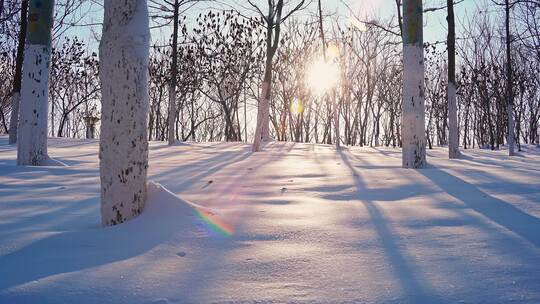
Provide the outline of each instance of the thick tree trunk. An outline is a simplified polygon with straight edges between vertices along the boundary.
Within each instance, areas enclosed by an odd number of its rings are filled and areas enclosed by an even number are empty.
[[[257,123],[254,138],[254,142],[252,148],[253,152],[257,152],[261,150],[261,142],[268,139],[269,127],[269,113],[270,97],[271,75],[270,78],[267,82],[266,76],[264,82],[263,80],[261,98],[259,102],[257,116]],[[267,71],[272,68],[270,64],[270,67],[267,67]]]
[[[10,119],[9,138],[9,144],[15,144],[17,140],[17,129],[19,116],[20,98],[21,87],[22,79],[22,69],[24,57],[24,52],[26,35],[27,27],[27,22],[28,0],[24,0],[21,2],[20,25],[20,30],[18,40],[17,52],[16,57],[16,64],[14,77],[13,81],[12,100],[12,106]]]
[[[454,7],[453,0],[447,0],[447,6],[448,14],[447,18],[448,24],[448,38],[447,42],[448,46],[448,86],[447,90],[448,106],[448,119],[449,141],[448,140],[449,148],[449,159],[460,158],[459,143],[459,132],[457,114],[456,92],[455,69],[456,64],[455,59],[455,26]]]
[[[261,150],[261,142],[268,140],[269,136],[269,115],[270,99],[272,78],[273,60],[273,56],[272,37],[274,24],[270,21],[267,25],[266,50],[266,60],[264,77],[262,85],[260,98],[258,106],[257,119],[257,123],[254,136],[254,140],[252,148],[253,153]],[[269,16],[271,16],[273,12],[271,8]]]
[[[174,3],[173,26],[172,49],[171,79],[169,85],[169,118],[168,123],[169,127],[168,134],[168,144],[173,145],[176,140],[175,133],[176,112],[176,84],[177,80],[178,66],[177,62],[178,58],[177,54],[178,50],[178,29],[179,9],[179,5],[178,0],[175,0]]]
[[[102,225],[115,225],[135,217],[143,211],[147,194],[146,188],[148,160],[147,119],[149,107],[148,86],[149,29],[147,4],[145,0],[128,0],[124,1],[106,0],[104,4],[104,20],[102,38],[100,45],[100,78],[102,89],[102,104],[100,148],[101,205]]]
[[[19,119],[17,137],[18,146],[17,161],[18,165],[45,165],[48,159],[47,150],[47,133],[48,91],[51,45],[51,32],[53,21],[53,13],[54,1],[32,0],[29,4],[29,18],[27,36],[24,54],[23,72],[21,91],[21,100],[19,112]]]
[[[403,92],[402,143],[402,160],[404,168],[420,168],[426,165],[425,113],[424,94],[424,65],[423,42],[422,0],[405,0],[403,6],[404,17],[403,24],[403,63],[404,67],[403,78]]]

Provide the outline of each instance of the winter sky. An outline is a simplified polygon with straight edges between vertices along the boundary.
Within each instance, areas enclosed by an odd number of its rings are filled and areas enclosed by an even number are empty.
[[[396,15],[395,0],[323,0],[323,5],[328,12],[337,17],[344,22],[349,22],[350,18],[352,14],[357,17],[364,20],[370,20],[375,17],[385,19],[389,19]],[[424,15],[424,40],[427,42],[433,42],[445,40],[447,32],[446,27],[446,10],[442,9],[435,12],[430,12]],[[455,9],[457,29],[458,36],[460,36],[460,25],[466,21],[468,14],[469,16],[478,8],[484,9],[489,0],[464,0],[456,5]],[[77,27],[73,32],[81,37],[89,44],[91,49],[97,49],[97,38],[99,35],[100,29],[96,27]],[[96,24],[101,22],[102,16],[102,11],[99,5],[93,4],[91,12],[86,19],[86,23]],[[206,3],[202,3],[191,10],[188,14],[188,22],[195,19],[200,12],[208,10],[210,5]],[[168,39],[170,29],[153,30],[152,35],[153,42],[157,42]],[[424,0],[424,8],[441,7],[445,5],[446,0]],[[221,1],[231,7],[239,7],[244,6],[235,0]],[[306,16],[313,13],[316,8],[316,1],[313,1],[310,12],[305,11],[300,14]],[[490,5],[491,13],[495,15],[502,13],[497,11]],[[260,2],[264,6],[265,1],[255,0],[255,3]],[[216,9],[216,4],[210,6]]]

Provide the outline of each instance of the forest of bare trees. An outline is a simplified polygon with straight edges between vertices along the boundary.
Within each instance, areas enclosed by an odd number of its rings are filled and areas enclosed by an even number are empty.
[[[316,2],[285,1],[278,41],[268,40],[268,8],[263,5],[219,5],[211,1],[153,1],[149,5],[152,28],[166,29],[161,36],[153,34],[149,65],[149,99],[148,140],[167,140],[172,136],[181,141],[253,141],[256,128],[257,104],[267,93],[269,102],[268,117],[269,135],[273,140],[367,146],[402,147],[402,76],[401,11],[398,17],[364,20],[354,17],[346,17],[328,10],[318,14]],[[456,33],[456,83],[459,136],[461,149],[478,148],[497,149],[508,142],[507,80],[510,74],[513,105],[514,135],[516,146],[539,142],[540,94],[540,3],[536,1],[510,1],[511,72],[507,73],[505,14],[504,3],[491,3],[459,18]],[[87,24],[85,18],[101,6],[92,1],[58,0],[55,7],[49,90],[48,136],[84,138],[98,136],[101,99],[98,71],[99,67],[97,44],[91,36],[82,37],[79,28],[99,32],[100,24]],[[449,140],[447,89],[449,63],[444,42],[424,43],[425,65],[425,128],[427,147],[447,145]],[[13,114],[13,93],[18,91],[17,78],[18,49],[26,1],[2,1],[0,33],[0,123],[1,133],[9,133]],[[308,69],[321,58],[324,48],[340,70],[334,90],[322,93],[312,86]],[[268,51],[276,51],[271,60],[272,78],[266,76]],[[272,81],[270,89],[265,90],[264,81]],[[325,24],[321,31],[319,19]]]
[[[540,303],[540,0],[0,0],[0,303],[506,303]]]

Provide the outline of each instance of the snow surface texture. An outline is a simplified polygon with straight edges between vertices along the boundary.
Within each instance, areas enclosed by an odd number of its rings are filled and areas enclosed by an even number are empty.
[[[504,151],[463,150],[463,159],[449,161],[446,148],[428,151],[430,167],[423,170],[401,169],[401,151],[383,148],[344,148],[339,152],[332,146],[286,143],[269,143],[263,153],[251,153],[251,146],[239,143],[183,144],[169,147],[164,143],[151,143],[149,177],[149,201],[142,215],[119,226],[100,228],[98,153],[97,140],[49,139],[49,154],[70,167],[17,167],[15,146],[7,145],[7,137],[0,137],[0,303],[383,303],[540,303],[540,151],[530,146],[522,155],[509,159]]]

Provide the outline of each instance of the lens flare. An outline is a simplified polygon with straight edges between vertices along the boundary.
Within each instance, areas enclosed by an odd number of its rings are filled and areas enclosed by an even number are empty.
[[[307,71],[307,83],[310,88],[319,96],[323,95],[329,91],[336,86],[339,81],[340,74],[338,65],[333,61],[326,61],[322,59],[315,61]]]
[[[298,100],[295,100],[291,103],[290,108],[291,113],[295,115],[299,115],[303,113],[304,111],[304,106],[302,102]]]
[[[201,208],[197,208],[195,211],[195,215],[209,227],[212,231],[216,232],[221,235],[228,237],[232,236],[235,232],[233,227],[216,217],[212,212],[205,210]]]
[[[333,61],[337,58],[339,57],[339,48],[338,46],[334,44],[330,44],[327,48],[327,60],[329,61]]]

